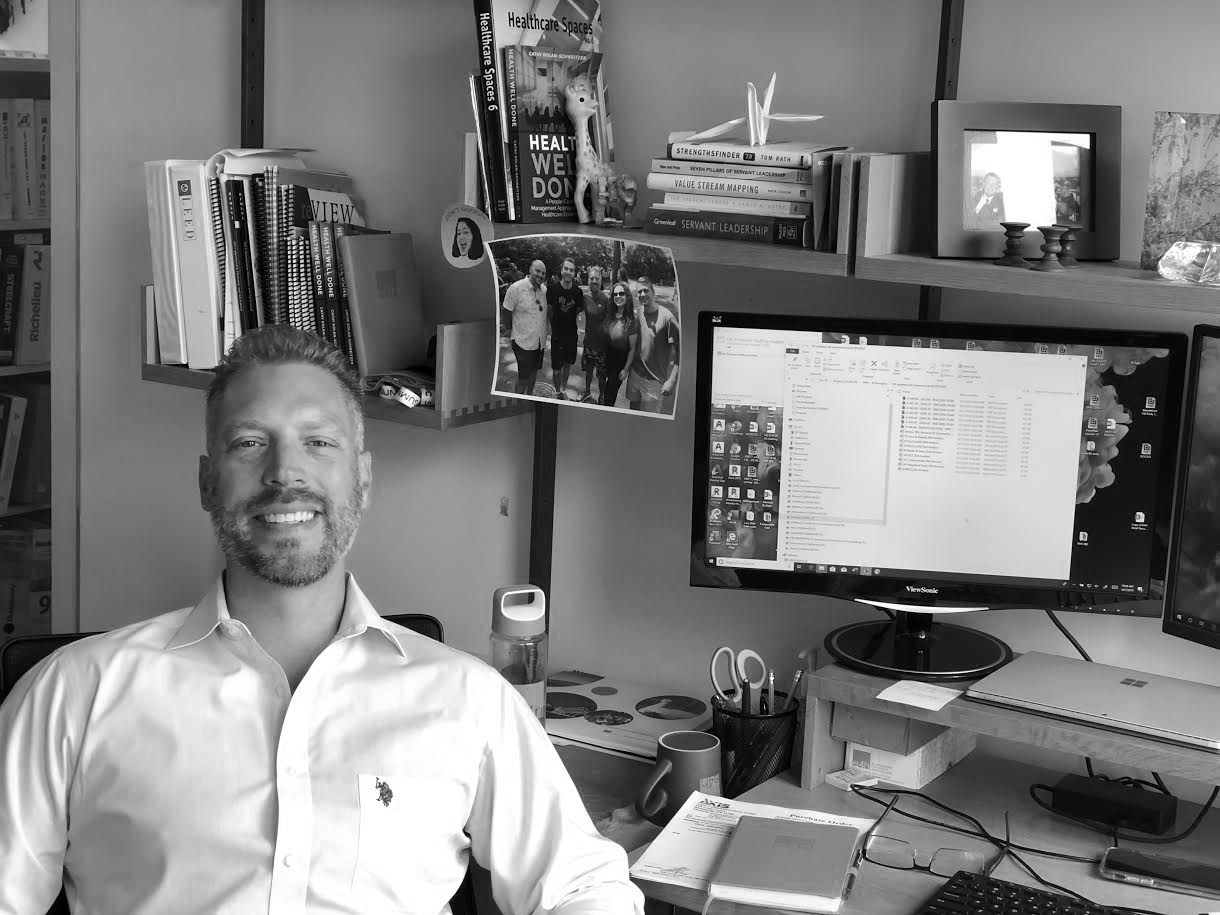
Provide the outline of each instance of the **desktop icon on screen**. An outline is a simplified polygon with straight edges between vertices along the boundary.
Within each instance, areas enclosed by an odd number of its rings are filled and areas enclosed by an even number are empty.
[[[719,485],[712,485],[711,488],[711,498],[716,499],[721,499],[723,496],[723,487]]]
[[[725,429],[725,420],[722,418],[717,418],[713,420],[713,432],[723,432]]]
[[[1096,393],[1090,395],[1089,400],[1089,407],[1098,407],[1100,404],[1100,395]]]
[[[1145,410],[1155,410],[1157,405],[1156,397],[1150,396],[1146,397],[1145,404]]]
[[[1145,513],[1141,511],[1137,511],[1134,515],[1134,522],[1140,524],[1145,523],[1146,519]]]
[[[712,450],[713,454],[724,454],[725,449],[725,445],[724,441],[713,441],[712,446]]]
[[[1085,442],[1085,448],[1086,452],[1096,452],[1096,442],[1091,440]]]
[[[1150,456],[1152,452],[1152,447],[1150,443],[1141,443],[1141,456]]]
[[[1098,428],[1098,421],[1097,417],[1089,417],[1087,421],[1087,429],[1090,431],[1096,431]]]
[[[1085,531],[1079,531],[1078,534],[1078,542],[1084,543],[1088,541],[1088,533]]]

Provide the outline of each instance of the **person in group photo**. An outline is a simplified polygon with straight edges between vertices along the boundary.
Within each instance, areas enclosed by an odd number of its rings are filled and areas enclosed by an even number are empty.
[[[987,172],[983,177],[981,189],[972,197],[967,217],[966,228],[985,230],[1000,228],[1000,223],[1005,220],[1004,198],[999,175],[995,172]]]
[[[584,292],[576,283],[576,264],[572,258],[566,256],[561,263],[559,282],[547,285],[546,292],[550,324],[550,346],[552,373],[552,383],[555,389],[555,398],[563,400],[570,399],[567,390],[571,369],[576,360],[578,345],[578,319],[584,308]]]
[[[639,336],[635,302],[628,283],[620,280],[611,286],[610,302],[605,319],[606,363],[605,381],[600,392],[600,403],[605,406],[615,406],[621,386],[626,380],[637,348]]]
[[[348,553],[371,501],[373,460],[366,446],[361,381],[338,346],[286,324],[267,324],[238,337],[214,371],[206,396],[197,479],[199,505],[210,518],[224,565],[197,603],[66,644],[30,669],[0,706],[0,912],[43,915],[64,885],[72,910],[99,913],[329,912],[443,912],[476,861],[489,871],[496,903],[506,915],[604,913],[643,915],[643,894],[630,882],[624,849],[598,833],[567,770],[530,705],[496,668],[381,616],[348,570]]]
[[[607,385],[607,331],[606,322],[610,306],[610,298],[602,287],[602,269],[595,265],[589,268],[587,276],[588,288],[584,296],[584,333],[581,357],[581,365],[585,375],[585,391],[582,402],[600,402]],[[594,397],[592,383],[595,375],[598,381],[598,398]]]
[[[453,242],[451,248],[451,256],[456,259],[466,258],[472,261],[480,261],[484,255],[484,249],[481,230],[475,221],[467,217],[458,217],[455,221]]]
[[[517,394],[532,394],[538,373],[542,367],[549,330],[547,307],[548,291],[545,281],[546,267],[543,261],[535,259],[531,262],[527,275],[508,286],[502,308],[512,315],[511,345],[516,360],[517,376],[514,389]]]
[[[661,307],[656,300],[655,286],[648,276],[639,276],[634,289],[638,301],[639,341],[627,380],[627,396],[631,410],[658,413],[671,413],[673,406],[672,395],[678,379],[680,347],[680,333],[678,324],[669,310]]]

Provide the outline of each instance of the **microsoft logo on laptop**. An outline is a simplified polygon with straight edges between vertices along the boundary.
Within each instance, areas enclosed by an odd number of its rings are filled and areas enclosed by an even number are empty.
[[[1141,688],[1147,685],[1148,681],[1136,679],[1137,678],[1126,678],[1120,681],[1122,685],[1130,686],[1136,688]]]

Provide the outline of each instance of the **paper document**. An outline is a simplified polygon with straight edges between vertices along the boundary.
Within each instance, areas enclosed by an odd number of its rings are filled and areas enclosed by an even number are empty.
[[[895,683],[878,694],[876,698],[935,711],[939,710],[956,698],[962,695],[962,691],[923,682],[902,680]]]
[[[694,791],[676,815],[631,868],[631,877],[706,891],[710,879],[741,816],[748,815],[798,821],[850,826],[862,832],[872,825],[873,819],[839,816],[811,810],[730,800]]]

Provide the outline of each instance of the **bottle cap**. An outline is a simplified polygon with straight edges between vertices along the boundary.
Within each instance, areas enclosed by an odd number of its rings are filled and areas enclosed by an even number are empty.
[[[544,634],[546,630],[546,600],[544,592],[536,586],[528,584],[499,587],[493,594],[493,608],[492,631],[498,634],[518,638]]]

